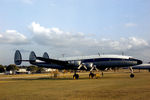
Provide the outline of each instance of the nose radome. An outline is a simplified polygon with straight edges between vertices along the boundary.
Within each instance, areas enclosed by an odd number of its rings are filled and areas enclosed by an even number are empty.
[[[140,59],[139,61],[138,59],[137,64],[142,64],[143,63]]]

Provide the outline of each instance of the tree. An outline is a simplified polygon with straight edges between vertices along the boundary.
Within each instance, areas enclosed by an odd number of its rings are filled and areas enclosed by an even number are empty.
[[[37,68],[37,66],[30,65],[32,66],[27,67],[27,71],[31,71],[32,73],[37,71],[38,66]]]
[[[11,64],[7,66],[6,69],[8,71],[15,71],[19,69],[15,64]]]
[[[5,71],[5,67],[2,65],[0,65],[0,73],[6,72]]]
[[[44,71],[43,67],[38,67],[36,71],[38,73],[44,72]]]
[[[11,64],[7,66],[6,69],[8,71],[12,71],[13,73],[14,75],[15,73],[15,71],[19,69],[18,66],[15,65],[15,64]]]

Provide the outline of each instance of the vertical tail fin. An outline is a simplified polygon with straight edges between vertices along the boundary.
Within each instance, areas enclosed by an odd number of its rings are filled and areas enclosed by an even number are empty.
[[[44,52],[43,57],[44,58],[45,58],[49,59],[49,56],[47,52]]]
[[[22,58],[21,54],[19,50],[16,50],[14,57],[14,62],[16,65],[20,65],[22,62]]]
[[[36,53],[35,55],[34,51],[32,51],[29,56],[29,61],[31,64],[36,61]]]

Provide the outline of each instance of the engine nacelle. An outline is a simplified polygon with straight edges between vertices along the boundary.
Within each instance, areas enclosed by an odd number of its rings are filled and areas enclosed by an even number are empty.
[[[88,68],[92,68],[93,67],[93,63],[87,63],[84,65]]]
[[[81,65],[81,61],[69,61],[70,64],[75,64],[73,65],[80,66]]]

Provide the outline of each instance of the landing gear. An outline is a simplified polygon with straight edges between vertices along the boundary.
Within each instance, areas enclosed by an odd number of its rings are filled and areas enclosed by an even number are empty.
[[[95,75],[94,73],[90,72],[89,77],[90,78],[92,78],[93,79]]]
[[[95,78],[99,78],[101,76],[99,74],[95,74],[94,75],[93,70],[99,71],[97,67],[95,67],[97,66],[92,64],[90,67],[91,67],[89,76],[89,80],[91,77],[93,80],[94,76]]]
[[[79,75],[78,74],[74,74],[73,77],[73,79],[79,79]]]
[[[79,79],[79,75],[78,73],[77,75],[75,70],[73,77],[73,79]]]
[[[129,67],[130,71],[131,71],[130,78],[134,78],[135,74],[134,76],[132,67]]]
[[[103,78],[104,75],[103,70],[101,74]]]
[[[131,78],[134,78],[134,74],[132,72],[130,75]]]

